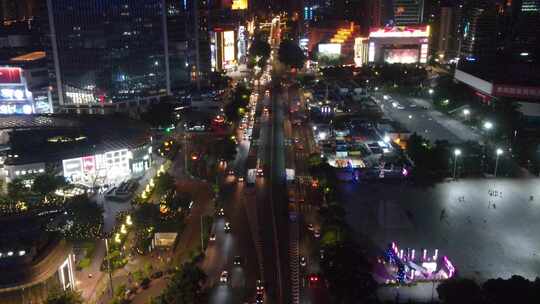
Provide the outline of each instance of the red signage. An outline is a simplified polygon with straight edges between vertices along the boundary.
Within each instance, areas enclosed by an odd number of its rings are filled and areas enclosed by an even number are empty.
[[[499,85],[495,84],[493,88],[493,96],[508,97],[522,98],[531,99],[540,99],[540,86],[532,87],[521,86],[507,85]]]
[[[0,67],[0,84],[20,84],[22,83],[21,70],[20,68],[6,67]]]

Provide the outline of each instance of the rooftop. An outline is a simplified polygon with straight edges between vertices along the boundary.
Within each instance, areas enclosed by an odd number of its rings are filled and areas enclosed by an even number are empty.
[[[139,121],[119,116],[80,116],[58,115],[10,115],[0,117],[0,129],[9,133],[9,145],[11,149],[10,154],[18,156],[6,158],[6,164],[11,165],[45,162],[51,162],[123,149],[132,149],[147,143],[149,139],[149,126]]]

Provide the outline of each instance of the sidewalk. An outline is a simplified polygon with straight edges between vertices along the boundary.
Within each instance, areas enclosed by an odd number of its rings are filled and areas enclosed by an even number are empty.
[[[90,266],[82,270],[76,272],[77,289],[81,291],[86,303],[95,303],[107,285],[103,283],[108,281],[108,277],[107,273],[100,270],[101,264],[105,256],[105,245],[103,240],[96,240],[96,248]],[[97,202],[104,207],[104,220],[105,224],[104,231],[109,233],[115,225],[116,215],[118,212],[131,209],[131,205],[128,201],[122,203],[107,201],[102,194],[97,195]],[[138,195],[143,191],[146,184],[156,173],[158,169],[164,161],[162,158],[156,158],[153,166],[146,171],[139,181],[139,185],[134,195]]]

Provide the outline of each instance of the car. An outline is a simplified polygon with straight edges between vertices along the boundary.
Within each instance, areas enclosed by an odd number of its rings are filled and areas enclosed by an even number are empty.
[[[325,253],[324,249],[321,249],[319,253],[320,260],[324,260],[325,258]]]
[[[295,143],[299,143],[300,139],[299,141],[299,138],[295,137],[294,140]]]
[[[298,144],[297,147],[299,150],[303,150],[304,148],[305,147],[301,144]]]
[[[140,286],[144,289],[148,289],[150,285],[151,280],[149,279],[151,278],[146,277],[141,281]]]
[[[320,230],[318,229],[317,229],[313,231],[313,234],[315,238],[320,238],[321,236]]]
[[[264,303],[264,294],[260,293],[262,294],[257,293],[255,296],[255,302],[256,304],[260,304]]]
[[[224,230],[226,233],[230,232],[231,229],[230,224],[229,222],[225,222],[224,229]]]
[[[237,255],[237,256],[234,257],[233,261],[233,265],[238,266],[240,266],[242,263],[242,257]]]
[[[257,280],[256,283],[256,293],[259,294],[263,294],[265,289],[264,285],[262,281],[263,280]]]
[[[228,271],[224,270],[224,272],[223,270],[220,276],[220,283],[227,284],[229,279],[229,275]]]
[[[305,256],[301,256],[300,259],[300,266],[302,267],[306,267],[307,263],[307,260]]]
[[[238,177],[238,182],[244,182],[244,178],[245,177],[242,176]]]
[[[224,208],[220,208],[217,213],[218,216],[224,216]]]
[[[231,176],[235,174],[234,170],[228,170],[227,174]]]
[[[315,229],[313,223],[312,225],[311,223],[307,225],[307,229],[310,231],[313,231]]]
[[[153,279],[156,279],[161,277],[163,276],[163,272],[161,271],[157,271],[155,272],[151,275],[152,280]]]
[[[209,241],[215,241],[216,239],[216,234],[214,233],[212,233],[209,238]]]
[[[313,287],[318,285],[320,281],[320,277],[319,274],[313,273],[312,273],[307,276],[308,284]]]

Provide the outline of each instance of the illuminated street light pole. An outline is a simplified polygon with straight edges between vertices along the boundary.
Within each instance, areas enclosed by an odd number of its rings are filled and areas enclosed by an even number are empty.
[[[498,176],[497,175],[498,166],[500,154],[501,155],[503,154],[503,150],[499,148],[497,148],[496,153],[496,160],[494,172],[494,177]]]
[[[106,236],[105,241],[106,252],[107,266],[108,273],[109,277],[110,289],[111,298],[113,296],[114,292],[112,279],[112,275],[110,263],[109,248],[108,243],[108,239]]]
[[[461,150],[459,149],[455,149],[454,152],[454,162],[453,177],[455,180],[456,176],[457,163],[457,159],[461,154]]]

